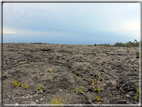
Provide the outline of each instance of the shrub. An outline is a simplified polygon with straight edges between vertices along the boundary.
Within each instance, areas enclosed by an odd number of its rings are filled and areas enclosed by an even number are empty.
[[[97,89],[98,91],[99,94],[101,90],[100,87]]]
[[[26,84],[24,88],[26,89],[29,88],[28,84]]]
[[[98,103],[99,102],[101,97],[97,96],[94,97],[97,99]]]
[[[128,50],[127,48],[127,52],[130,52],[129,48]]]
[[[100,49],[104,49],[104,46],[101,46]]]
[[[76,74],[79,74],[79,71],[77,71]]]
[[[19,87],[20,86],[20,82],[16,81],[14,81],[13,86],[16,86],[14,87],[18,86]]]
[[[21,86],[22,87],[24,87],[23,83]]]
[[[35,89],[40,90],[41,90],[41,87],[39,86]]]
[[[78,92],[78,88],[77,86],[74,90],[76,91],[77,94]]]
[[[74,69],[71,71],[76,71]]]
[[[84,87],[81,87],[82,90],[85,94],[86,90],[85,92]]]
[[[83,93],[83,91],[81,90],[79,90],[79,93]]]
[[[136,58],[139,58],[139,48],[138,51],[136,53]]]
[[[137,87],[137,91],[135,97],[134,95],[134,100],[136,100],[137,102],[139,95],[139,89],[140,91],[139,87]],[[134,88],[136,88],[135,86]]]
[[[58,97],[58,94],[56,94],[55,99],[54,97],[51,103],[52,104],[62,104],[63,106],[65,99],[63,101],[60,96],[60,98],[56,98]],[[61,106],[60,105],[60,107],[61,107]]]
[[[56,73],[56,71],[51,70],[50,73]]]

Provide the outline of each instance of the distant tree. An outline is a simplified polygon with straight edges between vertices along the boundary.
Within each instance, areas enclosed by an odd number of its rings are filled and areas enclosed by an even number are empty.
[[[135,41],[135,47],[137,43],[137,42],[136,38],[134,41]]]

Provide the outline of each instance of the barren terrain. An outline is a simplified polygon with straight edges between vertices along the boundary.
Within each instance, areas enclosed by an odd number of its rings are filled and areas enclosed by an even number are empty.
[[[139,47],[131,47],[129,52],[127,52],[128,47],[107,47],[101,48],[100,46],[82,45],[62,45],[46,44],[42,44],[10,43],[3,45],[3,77],[2,75],[3,83],[3,103],[6,104],[51,104],[56,95],[60,96],[65,99],[64,104],[139,104],[139,99],[134,99],[138,91],[139,83],[139,58],[136,58],[136,52]],[[19,87],[17,86],[13,86],[14,81],[18,81],[20,83]],[[27,83],[28,88],[24,87]],[[23,88],[21,84],[24,84]],[[100,92],[98,91],[100,86]],[[100,96],[100,101],[98,100]]]

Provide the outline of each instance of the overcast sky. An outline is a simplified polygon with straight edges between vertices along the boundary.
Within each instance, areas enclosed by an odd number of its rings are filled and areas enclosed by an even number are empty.
[[[134,38],[135,40],[140,41],[140,3],[4,3],[3,6],[3,43],[13,42],[18,43],[22,42],[26,43],[35,42],[51,43],[58,44],[102,44],[106,43],[113,44],[117,42],[121,42],[124,43],[130,41],[134,42]]]

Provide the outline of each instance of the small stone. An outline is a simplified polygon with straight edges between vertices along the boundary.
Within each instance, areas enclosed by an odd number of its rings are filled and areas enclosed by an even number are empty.
[[[35,90],[31,90],[30,93],[31,94],[35,94],[37,92]]]
[[[38,91],[37,90],[37,94],[42,94],[42,90]]]
[[[61,89],[58,91],[63,91]]]
[[[40,98],[41,102],[43,99],[44,98]]]
[[[37,94],[33,95],[36,96],[37,96]]]
[[[36,104],[36,102],[32,101],[31,100],[30,104]]]
[[[16,106],[20,104],[16,103],[15,103]]]
[[[128,94],[124,95],[128,98],[131,96]]]
[[[39,102],[37,99],[36,102]]]
[[[102,104],[102,102],[94,102],[94,104]]]

